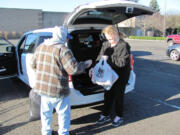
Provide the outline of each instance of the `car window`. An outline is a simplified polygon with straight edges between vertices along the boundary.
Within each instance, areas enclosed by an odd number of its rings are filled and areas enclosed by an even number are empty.
[[[37,43],[33,49],[32,52],[34,52],[37,47],[38,46],[42,43],[43,43],[45,39],[48,39],[53,37],[51,36],[42,36],[40,35],[38,39]]]
[[[32,52],[33,49],[35,45],[38,38],[38,35],[36,34],[31,34],[27,36],[25,42],[25,44],[23,46],[23,52]]]
[[[23,50],[24,49],[25,41],[25,37],[23,37],[23,38],[20,42],[20,50]]]
[[[12,44],[4,39],[0,39],[0,53],[8,53],[6,49],[7,47],[12,46],[14,46]]]
[[[89,22],[87,23],[94,24],[92,23],[97,24],[99,23],[100,24],[104,23],[105,24],[112,24],[112,13],[103,12],[99,11],[88,11],[86,12],[85,12],[78,17],[73,24],[83,24]]]

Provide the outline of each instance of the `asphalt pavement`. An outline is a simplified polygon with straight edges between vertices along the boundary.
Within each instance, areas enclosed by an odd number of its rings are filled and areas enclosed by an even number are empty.
[[[102,135],[179,135],[180,133],[180,94],[180,61],[172,61],[166,55],[166,49],[167,47],[163,41],[149,41],[131,40],[127,40],[131,46],[131,50],[135,60],[134,68],[136,75],[136,82],[135,91],[125,94],[124,113],[125,122],[121,127],[113,128],[110,123],[100,125],[96,124],[96,120],[98,119],[100,112],[103,108],[103,103],[98,103],[84,106],[74,107],[71,110],[71,124],[70,133],[73,135],[95,135],[93,134]],[[0,135],[40,135],[41,124],[40,120],[32,122],[28,122],[29,116],[29,99],[28,97],[30,88],[19,82],[14,82],[9,79],[4,80],[0,80]],[[57,114],[53,113],[53,128],[56,132],[58,128],[57,118]]]

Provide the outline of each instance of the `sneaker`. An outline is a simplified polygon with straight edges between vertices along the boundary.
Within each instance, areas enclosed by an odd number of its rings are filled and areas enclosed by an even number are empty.
[[[99,124],[104,124],[105,122],[109,122],[111,120],[110,116],[108,116],[100,115],[100,117],[98,121],[96,122]]]
[[[117,121],[113,121],[112,125],[113,127],[117,127],[123,124],[124,121],[123,118],[121,118]]]
[[[52,135],[58,135],[58,132],[56,131],[52,131]]]

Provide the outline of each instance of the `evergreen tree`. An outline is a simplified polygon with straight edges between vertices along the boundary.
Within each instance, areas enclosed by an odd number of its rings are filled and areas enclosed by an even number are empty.
[[[151,0],[150,3],[150,7],[157,12],[161,11],[160,10],[157,0]]]

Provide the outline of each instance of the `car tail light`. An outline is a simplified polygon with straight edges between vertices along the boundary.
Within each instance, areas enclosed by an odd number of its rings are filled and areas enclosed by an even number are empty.
[[[130,57],[131,69],[132,70],[133,70],[134,62],[133,55],[131,53]]]
[[[73,76],[69,75],[69,82],[72,82],[72,77]]]

